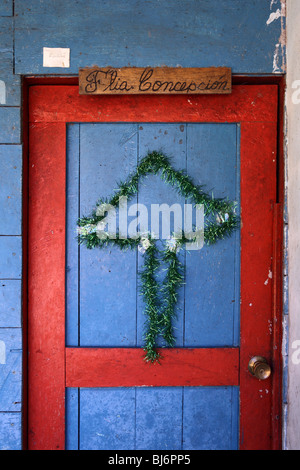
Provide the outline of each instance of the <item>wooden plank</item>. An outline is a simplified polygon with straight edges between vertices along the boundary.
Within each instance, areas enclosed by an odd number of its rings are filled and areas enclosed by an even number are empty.
[[[149,150],[154,151],[162,151],[171,158],[173,168],[180,170],[186,170],[186,125],[177,123],[158,123],[148,124],[142,123],[139,127],[139,161],[146,155]],[[173,204],[180,204],[183,213],[183,205],[186,199],[177,193],[177,191],[165,182],[157,175],[148,175],[139,186],[138,199],[139,203],[144,204],[148,210],[148,217],[149,231],[153,232],[157,232],[154,226],[154,222],[151,216],[151,204],[169,204],[170,208]],[[176,347],[183,347],[184,343],[184,285],[178,291],[178,298],[176,306],[176,317],[173,322]],[[141,347],[144,345],[143,339],[145,332],[145,316],[144,312],[145,306],[143,298],[138,290],[137,303],[137,345]],[[166,267],[162,260],[156,273],[156,277],[161,286],[162,285],[166,274]],[[138,252],[138,272],[143,271],[144,261],[144,256]],[[185,264],[185,254],[182,250],[178,255],[180,260],[183,265]],[[172,216],[170,216],[170,231],[174,233],[174,221]],[[161,240],[157,242],[158,249],[163,249],[165,242]],[[159,337],[157,345],[165,346],[163,339]],[[160,224],[160,237],[162,237],[162,224]]]
[[[20,108],[6,107],[0,107],[0,143],[11,144],[17,144],[21,142],[20,131]]]
[[[142,67],[150,66],[191,67],[199,64],[203,67],[218,66],[230,66],[235,74],[272,74],[275,48],[281,33],[281,21],[277,20],[268,25],[266,23],[271,14],[281,7],[278,0],[270,9],[271,0],[252,0],[247,2],[239,0],[172,0],[139,2],[135,0],[113,0],[106,1],[90,0],[87,7],[85,0],[65,0],[61,2],[39,2],[35,0],[15,0],[15,35],[16,73],[21,75],[40,74],[77,74],[80,67],[111,64],[117,67],[133,66]],[[42,50],[43,46],[58,47],[69,47],[71,51],[71,61],[69,69],[43,67]],[[278,72],[285,73],[281,66],[281,51],[279,51]]]
[[[22,335],[21,328],[0,328],[0,347],[1,351],[0,356],[0,412],[17,411],[21,410],[22,377]]]
[[[189,387],[184,389],[183,406],[183,449],[187,451],[191,450],[238,450],[239,412],[238,414],[239,392],[238,387]]]
[[[65,412],[64,368],[65,358],[64,352],[65,342],[65,218],[66,198],[65,194],[66,176],[66,129],[63,123],[31,126],[29,138],[29,161],[30,175],[29,179],[28,240],[30,248],[28,256],[28,375],[29,388],[28,393],[28,403],[29,449],[45,449],[56,450],[64,448],[65,438],[64,428]]]
[[[79,134],[80,124],[71,124],[67,126],[67,150],[66,189],[66,346],[79,346],[79,297],[80,299],[78,270],[79,260],[79,250],[80,250],[76,236],[77,225],[76,223],[79,216],[79,196],[80,192],[79,187],[79,155],[80,145]]]
[[[13,0],[2,0],[0,6],[0,16],[13,16]]]
[[[0,173],[1,177],[0,192],[0,216],[1,224],[0,235],[21,235],[21,195],[22,157],[22,147],[17,145],[0,145]]]
[[[227,94],[231,93],[231,69],[227,67],[195,68],[166,67],[148,68],[128,67],[120,68],[106,67],[104,68],[95,67],[91,68],[84,68],[79,70],[79,93],[84,95],[99,94],[119,94],[123,95],[132,94]]]
[[[201,250],[188,253],[186,259],[186,270],[185,289],[186,293],[185,306],[186,317],[185,328],[185,346],[191,347],[234,346],[239,345],[239,298],[240,294],[239,275],[239,256],[240,248],[239,231],[236,231],[232,236],[211,246],[204,245]],[[194,124],[187,124],[187,174],[191,175],[195,184],[204,186],[215,197],[236,201],[239,207],[239,158],[237,144],[237,126],[233,124]]]
[[[198,349],[161,349],[160,351],[163,357],[162,364],[148,364],[143,361],[144,353],[142,349],[137,348],[66,348],[66,387],[112,387],[149,386],[189,386],[212,385],[238,385],[239,352],[238,348]]]
[[[124,388],[84,388],[80,390],[80,449],[91,450],[140,450],[151,449],[167,451],[172,450],[217,450],[221,449],[232,450],[238,448],[238,387],[141,387],[135,388],[128,387]]]
[[[121,250],[117,247],[89,250],[84,245],[80,249],[80,346],[136,346],[136,266],[137,250]],[[98,124],[90,124],[80,125],[80,216],[91,213],[98,199],[111,197],[120,182],[126,180],[136,166],[137,162],[137,125],[125,123],[113,124],[108,123]],[[137,201],[136,196],[131,199],[132,204]]]
[[[5,57],[2,53],[0,68],[0,106],[20,106],[21,98],[21,78],[19,75],[15,75],[13,71],[13,54],[5,55]]]
[[[119,388],[109,389],[80,389],[80,449],[89,450],[131,450],[135,449],[135,423],[136,419],[135,406],[135,392],[134,388]]]
[[[0,280],[0,327],[11,327],[16,328],[21,327],[21,280],[10,280]]]
[[[184,392],[182,387],[142,387],[136,389],[136,410],[135,408],[136,418],[135,428],[136,434],[136,450],[148,449],[163,450],[177,450],[181,449],[182,443],[182,425]],[[197,426],[194,430],[197,434]]]
[[[273,289],[273,310],[272,337],[273,363],[272,386],[273,393],[272,396],[272,450],[276,450],[281,449],[282,427],[281,404],[276,397],[282,396],[282,384],[283,380],[282,367],[282,351],[281,347],[282,329],[281,310],[282,312],[282,268],[283,262],[282,258],[283,246],[283,204],[276,204],[274,208],[273,241],[273,276],[272,276],[274,288]]]
[[[273,260],[273,210],[272,201],[276,201],[276,150],[277,142],[276,138],[277,128],[275,123],[246,123],[241,125],[241,197],[242,217],[241,240],[241,309],[240,390],[241,410],[240,449],[270,449],[272,444],[271,439],[272,426],[271,421],[272,377],[262,382],[251,376],[248,371],[248,365],[250,358],[256,355],[265,356],[272,366],[272,319]],[[269,106],[269,102],[264,105]]]
[[[20,236],[0,236],[0,279],[21,279],[22,265],[22,241]]]
[[[66,421],[65,425],[66,429],[66,450],[79,450],[79,408],[80,404],[79,400],[80,394],[80,390],[77,388],[66,388]]]
[[[22,443],[21,439],[22,431],[22,417],[20,412],[8,413],[4,413],[0,412],[0,427],[1,431],[0,438],[0,450],[8,450],[13,451],[18,450],[22,450]]]
[[[11,56],[13,51],[13,18],[5,16],[0,16],[0,30],[1,38],[0,53],[6,58]]]
[[[79,95],[77,86],[57,86],[46,85],[30,87],[30,98],[32,105],[29,111],[29,122],[121,122],[160,122],[164,121],[173,122],[235,122],[276,121],[277,109],[275,98],[277,99],[278,87],[273,85],[233,86],[231,94],[222,96],[222,106],[219,95],[195,95],[191,96],[181,95],[169,95],[147,96],[133,95],[123,96],[121,101],[117,96],[112,95],[96,96]],[[269,101],[269,107],[264,106]]]

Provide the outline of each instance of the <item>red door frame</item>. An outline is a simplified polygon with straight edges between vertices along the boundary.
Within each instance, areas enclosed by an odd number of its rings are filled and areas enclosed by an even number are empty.
[[[170,97],[175,108],[170,108],[170,98],[165,96],[156,97],[142,96],[143,108],[137,112],[135,96],[122,98],[122,108],[118,103],[119,97],[91,97],[79,96],[77,86],[44,86],[30,86],[29,119],[30,134],[38,137],[31,140],[29,158],[28,242],[30,247],[28,254],[28,348],[29,352],[28,367],[28,440],[30,449],[64,449],[64,400],[65,386],[86,386],[87,374],[90,386],[99,386],[98,374],[86,373],[87,358],[93,354],[100,368],[99,349],[65,348],[64,313],[65,225],[65,168],[66,122],[136,121],[145,122],[165,121],[208,122],[239,122],[241,126],[241,179],[247,182],[241,185],[241,204],[250,188],[253,196],[243,209],[242,242],[242,268],[241,295],[244,300],[241,306],[241,336],[248,335],[249,341],[241,343],[241,348],[196,349],[164,351],[167,374],[141,367],[141,350],[129,349],[126,365],[134,374],[125,373],[124,377],[134,376],[136,380],[121,384],[112,382],[113,374],[108,373],[118,354],[118,348],[109,349],[110,356],[102,372],[107,379],[105,386],[126,385],[240,385],[240,449],[257,449],[280,448],[280,375],[280,307],[282,222],[281,205],[276,203],[277,107],[278,86],[234,86],[232,95],[220,98],[216,96],[186,97],[178,95]],[[272,379],[262,384],[248,374],[247,365],[250,357],[258,354],[266,355],[273,367]],[[174,367],[174,355],[185,363],[206,363],[207,353],[210,358],[210,370],[205,374],[187,375],[177,380],[177,371]],[[253,246],[253,239],[258,252],[265,253],[264,257],[248,258]],[[261,298],[267,299],[269,319],[259,308]],[[266,409],[273,411],[260,430],[257,425],[266,414]],[[258,164],[264,178],[253,186]],[[271,382],[276,393],[260,394]],[[273,271],[273,279],[266,285],[266,272]],[[220,364],[229,366],[222,376],[219,372]],[[272,199],[261,192],[268,185]],[[43,309],[52,314],[46,317],[37,314]],[[257,305],[256,315],[251,315],[251,308]],[[271,152],[274,158],[264,159]],[[36,162],[37,154],[44,157]],[[236,371],[240,367],[240,380]],[[45,214],[51,214],[50,219],[45,218]],[[101,99],[101,115],[98,109]],[[51,166],[51,177],[48,171]]]

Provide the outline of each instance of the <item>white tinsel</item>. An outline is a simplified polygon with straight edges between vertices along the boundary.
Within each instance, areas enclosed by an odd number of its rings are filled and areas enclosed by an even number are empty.
[[[77,233],[78,235],[87,236],[89,234],[94,232],[96,228],[96,225],[90,224],[86,224],[86,225],[78,227],[77,229]]]
[[[151,242],[148,237],[142,237],[138,246],[138,250],[143,254],[145,253],[147,249],[151,246]]]
[[[166,244],[167,248],[169,251],[178,253],[180,250],[180,244],[179,244],[177,239],[176,238],[172,238],[168,240],[166,240]]]

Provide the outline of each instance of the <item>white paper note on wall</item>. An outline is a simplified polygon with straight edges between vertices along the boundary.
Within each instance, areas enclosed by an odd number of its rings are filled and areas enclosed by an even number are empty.
[[[66,68],[70,67],[70,49],[68,48],[50,48],[44,47],[43,50],[43,66],[46,67],[61,67]]]

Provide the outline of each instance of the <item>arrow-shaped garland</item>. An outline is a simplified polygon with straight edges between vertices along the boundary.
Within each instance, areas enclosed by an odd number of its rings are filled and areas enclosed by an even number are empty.
[[[125,197],[129,199],[137,193],[140,180],[150,174],[159,174],[163,180],[177,190],[180,195],[190,200],[195,205],[204,205],[204,216],[214,216],[214,221],[206,224],[204,228],[204,243],[210,245],[215,243],[220,239],[230,236],[239,226],[239,217],[235,214],[236,203],[228,200],[213,198],[203,191],[202,186],[194,185],[190,177],[183,172],[173,169],[167,157],[162,153],[154,151],[143,158],[133,174],[126,181],[119,184],[119,188],[109,200],[98,200],[96,208],[90,217],[83,217],[78,220],[78,242],[85,245],[89,249],[111,245],[115,245],[122,249],[133,249],[137,247],[144,257],[144,268],[140,274],[141,284],[141,291],[145,304],[145,314],[147,318],[144,349],[146,353],[145,361],[155,362],[159,360],[160,355],[156,349],[156,339],[160,334],[168,347],[173,347],[175,342],[172,324],[176,308],[179,287],[183,284],[184,276],[184,268],[177,255],[182,246],[194,240],[186,238],[185,233],[175,235],[171,240],[167,240],[163,253],[163,261],[168,266],[165,279],[162,288],[156,279],[155,273],[159,267],[159,251],[156,245],[156,240],[149,233],[140,235],[136,238],[121,238],[118,233],[111,239],[108,232],[106,237],[99,236],[99,225],[104,218],[103,211],[98,211],[101,206],[109,205],[116,208],[120,199]],[[164,301],[161,301],[161,293]]]

